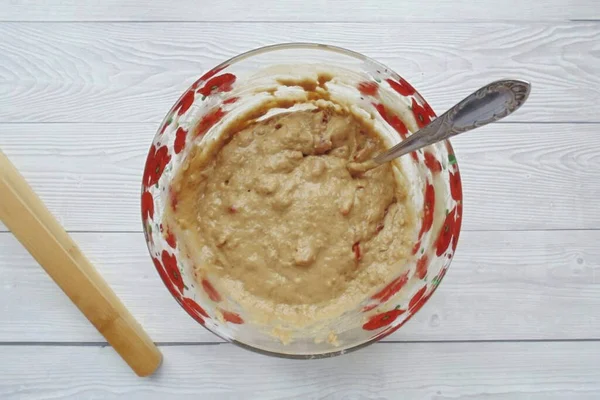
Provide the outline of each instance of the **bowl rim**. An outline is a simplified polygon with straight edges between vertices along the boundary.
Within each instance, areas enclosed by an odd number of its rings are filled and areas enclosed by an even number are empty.
[[[347,347],[321,353],[302,353],[294,354],[268,350],[239,341],[234,338],[226,338],[197,319],[169,289],[169,284],[158,270],[155,264],[155,270],[172,296],[186,312],[191,317],[207,330],[225,341],[250,351],[260,354],[279,358],[300,360],[329,358],[356,351],[379,341],[396,331],[410,320],[413,316],[419,312],[423,304],[412,314],[408,308],[409,315],[404,321],[386,332],[381,333],[366,341]],[[377,65],[399,76],[394,70],[379,62],[358,52],[334,45],[311,42],[286,42],[252,49],[232,57],[211,69],[218,71],[227,67],[237,62],[253,56],[269,52],[288,49],[298,49],[323,50],[345,55]],[[160,123],[154,138],[159,134],[161,129],[176,106],[193,86],[193,83],[180,96]],[[425,302],[429,301],[441,283],[454,258],[454,253],[447,265],[442,271],[437,285],[434,285]],[[461,203],[464,203],[462,199],[462,181],[459,170],[458,161],[454,164],[458,175]],[[449,154],[456,154],[449,140],[444,140]],[[413,88],[425,105],[430,105],[414,86]],[[150,246],[150,242],[146,240],[147,247],[151,258],[153,258]],[[146,191],[142,180],[141,195]],[[462,220],[457,235],[459,236],[462,229]],[[142,223],[145,234],[146,228],[142,215]],[[431,108],[436,118],[437,114]],[[150,148],[154,145],[152,141]]]

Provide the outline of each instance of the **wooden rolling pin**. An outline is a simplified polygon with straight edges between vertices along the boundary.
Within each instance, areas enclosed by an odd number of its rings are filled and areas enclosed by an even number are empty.
[[[139,376],[150,376],[161,364],[162,356],[159,350],[89,261],[60,224],[52,215],[22,176],[4,154],[0,150],[0,218],[37,261],[135,372]]]

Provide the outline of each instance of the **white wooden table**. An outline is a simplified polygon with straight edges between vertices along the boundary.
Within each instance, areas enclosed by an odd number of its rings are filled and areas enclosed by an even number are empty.
[[[93,399],[333,398],[600,399],[600,120],[600,5],[597,0],[419,0],[335,0],[180,0],[0,0],[0,148],[10,157],[160,347],[165,357],[163,367],[150,379],[137,378],[4,227],[0,226],[0,399],[52,398]],[[373,57],[392,67],[415,85],[439,112],[480,85],[501,77],[522,77],[533,82],[533,92],[526,106],[509,120],[453,141],[462,172],[465,204],[464,229],[455,260],[437,294],[408,325],[381,343],[342,357],[309,362],[262,357],[222,342],[190,319],[165,290],[148,256],[141,230],[138,200],[144,158],[159,121],[182,91],[205,70],[238,53],[263,45],[292,41],[317,41],[343,46]]]

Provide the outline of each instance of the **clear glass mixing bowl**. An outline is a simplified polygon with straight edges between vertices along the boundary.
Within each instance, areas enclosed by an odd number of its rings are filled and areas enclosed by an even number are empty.
[[[334,356],[369,345],[399,329],[427,302],[441,281],[453,257],[460,231],[462,212],[461,181],[455,156],[449,142],[440,143],[397,160],[408,181],[409,197],[418,215],[410,272],[400,274],[363,301],[359,307],[344,314],[344,324],[333,322],[335,338],[300,336],[285,344],[262,327],[254,325],[241,307],[224,306],[224,294],[218,293],[212,281],[195,282],[192,263],[177,244],[177,239],[162,223],[165,208],[172,199],[169,195],[170,184],[189,147],[217,135],[219,124],[252,94],[243,88],[243,82],[256,76],[257,71],[278,74],[276,66],[285,66],[302,74],[303,65],[331,66],[351,72],[358,80],[351,94],[386,128],[385,141],[390,146],[429,122],[436,115],[422,96],[407,82],[389,68],[361,54],[337,47],[318,44],[293,43],[264,47],[241,54],[226,61],[205,74],[187,89],[167,114],[154,137],[147,159],[143,177],[141,201],[144,231],[149,251],[159,275],[178,303],[200,324],[218,336],[241,347],[269,355],[292,358],[317,358]]]

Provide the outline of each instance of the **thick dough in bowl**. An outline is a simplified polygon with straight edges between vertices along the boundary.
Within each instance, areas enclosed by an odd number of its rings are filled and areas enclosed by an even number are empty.
[[[290,324],[309,325],[320,318],[331,317],[355,306],[398,273],[398,267],[411,256],[413,219],[399,175],[390,163],[353,178],[347,168],[348,163],[367,160],[384,149],[383,143],[370,127],[351,113],[335,111],[331,108],[288,112],[234,127],[225,132],[210,152],[192,151],[174,180],[173,187],[178,200],[176,209],[169,212],[180,235],[186,238],[187,246],[196,263],[197,280],[206,275],[217,278],[220,289],[248,311],[276,312]]]

